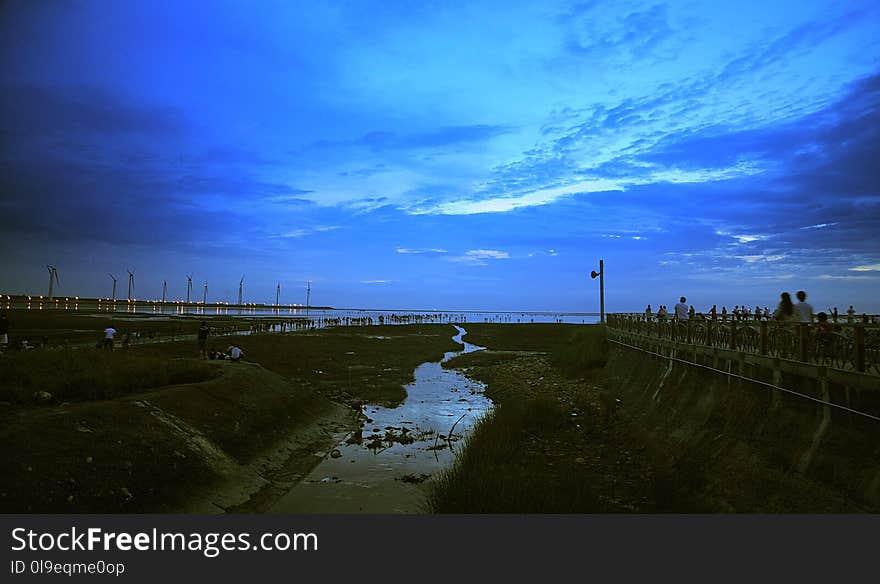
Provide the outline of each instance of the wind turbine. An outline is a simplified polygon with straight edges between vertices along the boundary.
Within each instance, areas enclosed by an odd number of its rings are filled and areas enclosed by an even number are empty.
[[[112,301],[115,302],[116,300],[116,291],[117,279],[113,274],[109,273],[108,274],[111,278],[113,280],[112,295]]]
[[[280,281],[277,285],[276,292],[276,311],[280,306],[280,292],[281,288],[280,283]]]
[[[162,303],[164,304],[166,300],[167,286],[167,280],[163,280],[163,282]]]
[[[128,301],[130,302],[132,299],[131,295],[134,285],[134,270],[127,270],[129,275],[128,284]]]
[[[54,293],[54,286],[57,282],[60,287],[60,283],[58,277],[57,269],[55,266],[47,265],[47,267],[49,274],[49,278],[48,299],[52,300]]]
[[[205,280],[203,294],[203,305],[206,305],[206,302],[208,290],[208,282],[209,281]]]
[[[306,306],[307,314],[310,307],[310,292],[311,290],[310,285],[310,281],[308,281],[307,288],[307,301]]]
[[[187,275],[187,288],[186,303],[190,303],[190,296],[192,288],[192,275]]]
[[[242,300],[242,296],[243,286],[244,274],[240,280],[238,296],[238,300],[239,312],[241,312]]]

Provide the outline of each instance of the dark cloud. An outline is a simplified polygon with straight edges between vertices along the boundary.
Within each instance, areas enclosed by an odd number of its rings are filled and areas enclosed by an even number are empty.
[[[269,164],[268,158],[220,145],[205,147],[197,146],[198,134],[175,109],[127,100],[120,96],[99,90],[13,86],[0,95],[0,230],[39,235],[49,241],[96,241],[117,244],[175,244],[196,239],[244,239],[260,234],[259,225],[248,219],[256,212],[252,203],[264,200],[283,200],[288,205],[310,192],[281,184],[252,178],[246,167]]]
[[[59,88],[13,85],[5,85],[0,88],[0,125],[4,141],[53,136],[69,138],[72,134],[78,137],[101,136],[117,138],[122,135],[130,135],[168,138],[180,135],[187,130],[184,118],[174,109],[134,103],[120,96],[93,87]]]
[[[484,142],[513,131],[511,127],[479,124],[477,125],[449,126],[439,128],[428,132],[405,134],[387,131],[376,131],[370,132],[354,140],[338,142],[322,141],[314,145],[321,148],[344,147],[352,146],[366,147],[374,151],[399,150],[429,148],[439,148]]]

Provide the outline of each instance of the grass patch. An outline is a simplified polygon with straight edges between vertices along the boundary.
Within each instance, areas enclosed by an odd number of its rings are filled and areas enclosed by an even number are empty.
[[[457,350],[462,346],[451,340],[456,330],[450,325],[388,325],[367,327],[339,327],[287,334],[260,334],[235,338],[247,356],[246,360],[258,363],[270,370],[297,381],[335,400],[349,402],[356,400],[392,406],[401,402],[407,396],[403,386],[413,380],[413,370],[425,361],[439,361],[445,352]],[[193,356],[198,352],[195,341],[140,346],[135,352],[161,357],[176,357]],[[230,339],[209,339],[209,348],[225,349]]]
[[[203,362],[165,359],[121,351],[112,352],[93,349],[66,349],[49,351],[37,350],[5,354],[0,359],[0,400],[15,403],[26,403],[32,400],[34,392],[49,392],[53,401],[76,401],[94,399],[107,399],[168,385],[190,383],[205,380],[217,375],[216,369]]]
[[[580,442],[586,437],[570,420],[568,408],[550,396],[539,395],[523,400],[511,401],[496,409],[479,423],[468,440],[464,451],[451,468],[443,473],[431,484],[428,496],[429,509],[438,513],[594,513],[624,510],[619,504],[601,496],[599,490],[605,485],[596,479],[584,456],[572,449],[572,445]]]
[[[609,353],[609,344],[606,337],[606,331],[604,325],[591,325],[577,329],[570,335],[567,343],[556,347],[553,351],[551,361],[567,377],[584,377],[594,370],[605,366],[607,362]]]
[[[548,323],[528,324],[513,324],[469,323],[463,327],[468,331],[463,340],[476,345],[487,347],[494,350],[551,352],[563,347],[569,343],[573,332],[593,325],[573,325]]]

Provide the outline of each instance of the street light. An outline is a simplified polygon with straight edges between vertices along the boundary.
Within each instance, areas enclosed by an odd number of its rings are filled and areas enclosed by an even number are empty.
[[[590,274],[591,279],[595,279],[598,275],[600,282],[600,321],[603,325],[605,322],[604,297],[604,261],[600,259],[599,262],[599,271],[592,270]]]

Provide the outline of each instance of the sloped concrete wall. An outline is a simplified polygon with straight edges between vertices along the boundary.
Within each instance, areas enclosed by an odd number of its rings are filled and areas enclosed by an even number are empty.
[[[880,423],[741,380],[612,344],[609,360],[601,375],[604,387],[621,401],[622,414],[636,420],[656,459],[658,471],[665,475],[657,484],[667,484],[668,493],[658,493],[659,499],[667,498],[670,510],[681,511],[682,500],[691,501],[693,511],[766,512],[880,512]],[[836,402],[847,394],[860,407],[874,407],[875,395],[856,396],[842,387],[826,388]],[[814,395],[822,392],[814,380],[788,378],[780,380],[782,386]],[[730,366],[722,361],[718,369]]]

